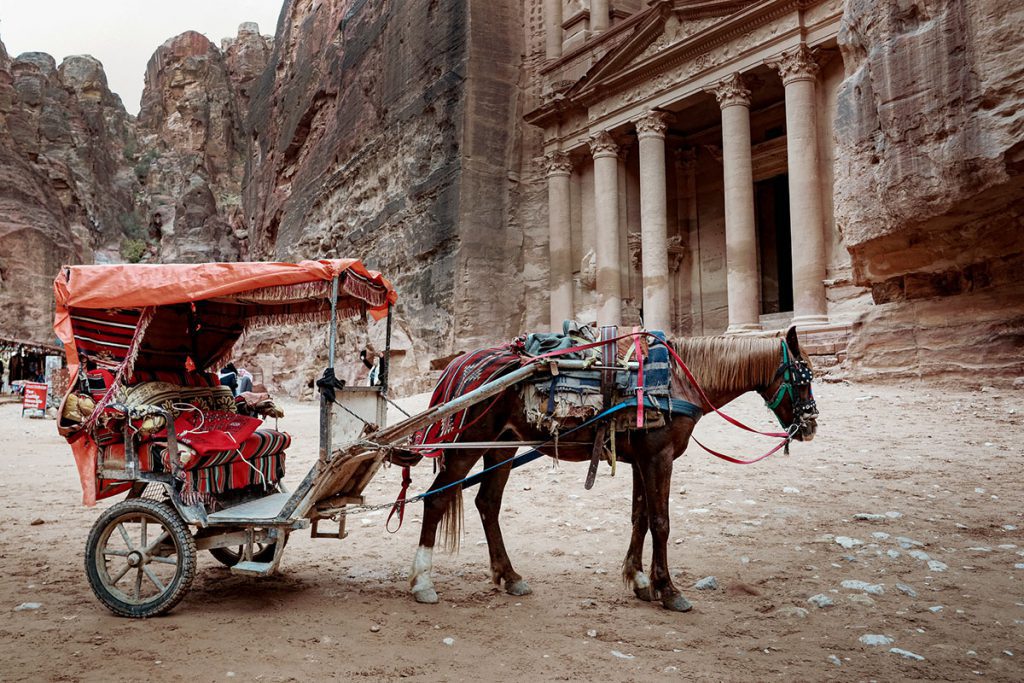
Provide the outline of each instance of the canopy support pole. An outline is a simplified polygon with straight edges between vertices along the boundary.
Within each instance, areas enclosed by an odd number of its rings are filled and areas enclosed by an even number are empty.
[[[385,349],[381,361],[381,365],[379,381],[382,394],[386,396],[388,394],[389,380],[390,355],[392,336],[392,306],[389,301],[387,311]]]
[[[320,392],[320,428],[319,461],[325,464],[330,454],[332,447],[331,439],[332,405],[325,394]],[[332,378],[335,362],[337,335],[337,306],[339,283],[339,277],[335,276],[332,281],[331,300],[331,310],[329,334],[329,360],[328,369]]]

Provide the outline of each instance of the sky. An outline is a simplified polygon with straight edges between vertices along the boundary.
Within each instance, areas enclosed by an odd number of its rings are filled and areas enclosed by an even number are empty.
[[[169,38],[188,30],[199,31],[219,47],[221,38],[237,35],[238,24],[248,21],[258,22],[262,34],[274,34],[283,0],[0,0],[0,38],[12,58],[24,52],[39,51],[51,54],[58,64],[68,55],[89,54],[102,62],[111,90],[120,96],[128,113],[138,114],[146,65],[154,50]]]

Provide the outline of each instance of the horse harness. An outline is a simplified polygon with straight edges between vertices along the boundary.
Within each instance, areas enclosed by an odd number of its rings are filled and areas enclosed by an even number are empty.
[[[808,418],[817,417],[818,412],[811,388],[813,373],[807,362],[801,359],[793,357],[785,341],[781,341],[781,362],[772,379],[772,383],[782,377],[783,380],[771,400],[766,400],[765,404],[776,416],[783,428],[790,429],[794,426],[802,426]],[[776,410],[786,395],[790,397],[793,413],[793,423],[789,425],[784,425]],[[798,390],[803,387],[808,387],[808,398],[803,400]]]

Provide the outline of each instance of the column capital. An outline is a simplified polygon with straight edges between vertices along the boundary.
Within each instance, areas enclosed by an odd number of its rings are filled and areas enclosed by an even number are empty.
[[[606,131],[602,131],[592,135],[587,140],[594,158],[609,157],[616,157],[619,152],[619,147],[611,135]]]
[[[722,109],[732,106],[739,106],[750,107],[751,93],[744,78],[738,73],[733,73],[705,90],[714,95]]]
[[[778,71],[785,85],[802,80],[815,80],[820,69],[817,52],[809,49],[806,44],[801,43],[797,48],[784,52],[778,57],[765,61],[768,66]]]
[[[673,118],[671,113],[653,110],[634,120],[633,122],[636,128],[639,139],[652,138],[664,138],[669,121]]]
[[[572,174],[573,166],[570,157],[566,152],[560,151],[555,151],[547,154],[542,158],[546,169],[546,173],[548,177],[555,176],[568,176]]]

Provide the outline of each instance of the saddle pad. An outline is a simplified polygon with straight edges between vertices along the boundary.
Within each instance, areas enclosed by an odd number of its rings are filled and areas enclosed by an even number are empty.
[[[657,331],[651,331],[660,341],[651,341],[644,362],[644,393],[660,396],[668,396],[670,392],[671,376],[671,366],[668,349],[664,342],[665,337],[663,332]],[[627,395],[634,394],[638,386],[638,373],[634,371],[617,373],[616,380],[617,387],[620,392]]]

